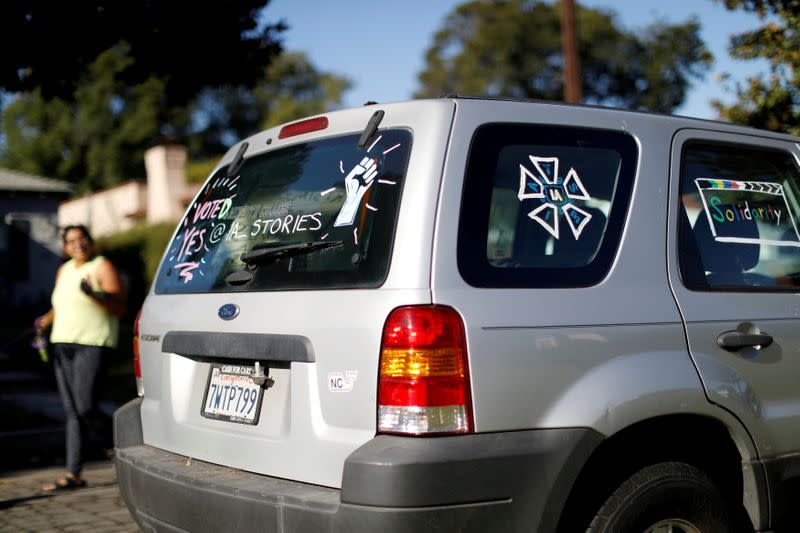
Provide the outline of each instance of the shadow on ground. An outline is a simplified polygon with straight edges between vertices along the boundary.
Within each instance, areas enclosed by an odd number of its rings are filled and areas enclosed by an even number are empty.
[[[65,465],[64,413],[57,391],[51,362],[43,363],[35,351],[24,345],[11,352],[0,352],[0,451],[0,473],[29,469]],[[109,362],[98,391],[102,414],[98,415],[95,423],[96,433],[85,460],[108,460],[107,451],[111,446],[111,415],[116,407],[136,396],[135,382],[131,362],[123,360],[118,353]]]

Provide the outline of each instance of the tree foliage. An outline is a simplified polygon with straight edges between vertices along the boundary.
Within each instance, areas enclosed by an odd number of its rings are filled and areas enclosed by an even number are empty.
[[[17,0],[0,5],[0,44],[7,53],[0,54],[0,115],[3,121],[0,136],[0,165],[77,183],[80,190],[89,190],[145,175],[142,154],[158,138],[186,139],[197,132],[192,129],[199,95],[211,88],[248,91],[263,78],[264,70],[280,51],[279,35],[285,28],[284,23],[265,24],[261,11],[269,0],[242,0],[221,6],[215,4],[160,0],[77,0],[73,2],[42,2],[34,0]]]
[[[13,53],[0,54],[0,166],[77,183],[79,192],[93,190],[144,176],[143,152],[157,140],[177,139],[188,144],[192,160],[216,158],[233,142],[268,125],[324,111],[338,104],[351,82],[341,77],[319,71],[300,53],[280,55],[279,35],[286,29],[285,23],[265,24],[267,0],[243,0],[223,6],[163,0],[80,0],[50,4],[31,0],[20,0],[0,6],[0,43]]]
[[[5,137],[3,165],[39,175],[62,178],[77,184],[82,192],[116,184],[123,180],[144,175],[143,153],[153,139],[158,137],[161,125],[159,111],[164,108],[164,83],[158,78],[152,77],[136,85],[127,85],[123,76],[133,63],[126,45],[118,45],[100,54],[77,83],[77,87],[70,98],[44,98],[42,88],[21,94],[3,110],[3,130]]]
[[[426,68],[419,76],[421,87],[417,97],[434,97],[446,93],[456,93],[561,100],[563,95],[563,60],[560,37],[560,5],[534,0],[473,0],[460,5],[448,15],[443,26],[435,35],[433,44],[426,53]],[[684,100],[692,78],[700,78],[708,69],[712,59],[699,35],[699,24],[693,19],[677,26],[659,22],[647,28],[639,34],[626,31],[618,26],[612,12],[578,6],[576,15],[584,101],[640,109],[669,112]]]
[[[733,57],[746,60],[760,58],[769,60],[771,72],[766,78],[752,77],[735,87],[736,101],[729,105],[717,100],[712,102],[722,118],[755,127],[777,131],[785,131],[800,135],[800,0],[725,0],[724,5],[729,9],[740,9],[758,14],[764,24],[751,31],[732,36],[730,40],[730,52]]]
[[[87,69],[100,54],[122,42],[128,43],[131,62],[119,78],[124,84],[137,85],[155,76],[164,82],[165,104],[170,108],[185,106],[204,88],[229,84],[250,86],[258,80],[263,69],[280,50],[277,38],[284,24],[258,25],[258,14],[269,0],[240,0],[224,3],[159,0],[76,0],[65,2],[43,2],[36,0],[16,0],[2,3],[0,10],[0,45],[4,51],[0,56],[0,86],[8,92],[30,92],[38,90],[43,98],[71,100]]]
[[[322,113],[333,107],[341,105],[343,95],[352,85],[351,81],[344,77],[331,73],[318,71],[303,54],[295,52],[284,54],[271,64],[267,71],[264,81],[256,86],[255,95],[263,112],[260,127],[265,128],[311,115]]]
[[[40,90],[21,94],[2,111],[2,131],[6,139],[0,165],[39,175],[64,179],[77,184],[81,192],[110,186],[131,178],[144,176],[143,152],[161,135],[165,108],[164,82],[156,76],[131,87],[124,82],[126,71],[134,65],[128,47],[123,44],[102,53],[89,67],[70,99],[44,98]],[[333,74],[319,71],[302,53],[288,53],[280,56],[265,70],[253,89],[240,86],[208,89],[187,108],[172,108],[171,115],[195,115],[203,123],[184,137],[194,158],[216,158],[237,140],[267,127],[327,110],[340,104],[343,94],[350,86],[349,80]],[[173,118],[173,123],[188,122],[187,116]]]
[[[199,153],[221,153],[233,142],[263,129],[311,115],[318,114],[341,105],[343,95],[351,86],[350,80],[335,74],[318,70],[302,52],[287,52],[278,57],[265,69],[262,77],[251,90],[243,88],[233,89],[229,88],[208,90],[201,97],[198,104],[208,122],[194,141],[202,144],[195,147]]]

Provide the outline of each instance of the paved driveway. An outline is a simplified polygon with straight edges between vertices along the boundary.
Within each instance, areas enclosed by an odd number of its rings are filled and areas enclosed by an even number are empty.
[[[57,532],[132,533],[140,531],[121,499],[116,482],[116,475],[111,461],[89,463],[85,466],[83,474],[88,483],[86,488],[44,494],[40,489],[42,482],[52,481],[63,474],[63,468],[48,468],[13,472],[0,474],[0,533],[14,533],[31,532],[40,533]]]

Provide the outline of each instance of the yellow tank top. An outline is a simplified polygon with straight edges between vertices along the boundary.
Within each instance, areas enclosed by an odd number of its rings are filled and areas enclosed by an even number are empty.
[[[73,259],[64,264],[58,277],[51,300],[55,315],[50,338],[51,343],[72,343],[93,346],[116,347],[118,336],[118,318],[111,315],[96,302],[80,290],[81,279],[88,278],[95,293],[101,290],[95,273],[103,257],[96,257],[77,268]]]

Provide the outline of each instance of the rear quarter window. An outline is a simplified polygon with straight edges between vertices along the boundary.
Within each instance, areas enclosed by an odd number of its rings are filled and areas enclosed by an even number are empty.
[[[481,287],[576,287],[597,284],[608,273],[619,243],[635,175],[637,148],[634,138],[622,132],[544,125],[489,124],[477,129],[471,144],[460,216],[458,243],[458,264],[461,275],[470,285]]]

